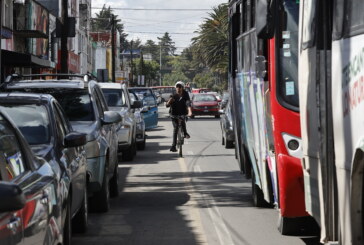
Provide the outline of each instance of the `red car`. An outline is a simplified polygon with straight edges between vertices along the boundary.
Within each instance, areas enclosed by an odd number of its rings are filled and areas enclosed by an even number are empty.
[[[203,94],[194,94],[192,100],[192,114],[191,118],[194,118],[194,116],[199,115],[212,115],[216,117],[214,118],[218,118],[220,117],[219,110],[219,104],[217,99],[215,95],[211,94],[205,94],[201,93]]]

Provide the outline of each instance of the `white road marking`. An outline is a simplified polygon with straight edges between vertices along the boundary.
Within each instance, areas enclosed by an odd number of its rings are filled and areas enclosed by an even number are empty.
[[[234,245],[234,243],[230,233],[218,208],[214,199],[212,195],[206,194],[201,194],[203,193],[199,194],[202,196],[204,201],[208,208],[207,209],[211,219],[213,225],[215,229],[221,245]],[[202,173],[201,169],[197,164],[194,168],[194,172]]]
[[[194,224],[197,230],[198,238],[198,244],[208,244],[207,241],[201,219],[201,216],[199,211],[197,207],[198,207],[197,198],[197,194],[193,187],[191,178],[185,175],[183,179],[186,183],[187,188],[189,193],[191,197],[189,202],[189,206],[190,218],[195,221]],[[180,168],[183,174],[187,174],[187,166],[183,158],[179,158],[179,162]]]
[[[234,243],[230,233],[218,208],[214,199],[211,195],[207,194],[198,193],[195,189],[191,177],[184,176],[184,180],[187,184],[188,192],[191,197],[190,202],[190,213],[192,220],[195,220],[199,235],[201,233],[200,240],[201,244],[208,244],[205,236],[204,229],[202,224],[200,211],[195,207],[198,207],[198,203],[196,200],[200,199],[204,200],[204,205],[206,205],[211,220],[216,232],[218,238],[221,245],[234,245]],[[188,171],[187,165],[183,158],[179,158],[179,162],[180,168],[183,174],[186,174]],[[202,172],[200,167],[196,165],[192,171],[200,173]]]
[[[191,155],[189,156],[194,155],[194,152],[192,151],[187,151],[187,155]]]

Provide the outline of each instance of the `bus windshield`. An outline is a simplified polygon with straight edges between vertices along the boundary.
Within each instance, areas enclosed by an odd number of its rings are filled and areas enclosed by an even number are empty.
[[[298,82],[298,29],[299,7],[299,1],[293,0],[283,0],[282,5],[283,9],[280,20],[281,22],[279,26],[282,28],[278,31],[277,40],[279,69],[277,79],[278,83],[278,94],[281,102],[284,106],[298,111],[299,105]]]

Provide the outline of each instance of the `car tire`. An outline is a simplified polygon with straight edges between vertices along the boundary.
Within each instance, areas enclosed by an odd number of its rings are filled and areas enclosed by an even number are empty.
[[[220,115],[215,115],[215,118],[220,118]]]
[[[91,205],[93,211],[100,212],[105,212],[109,211],[110,207],[109,199],[110,195],[109,188],[109,181],[107,180],[107,176],[106,171],[105,169],[103,179],[102,186],[100,191],[96,192],[92,198]]]
[[[78,233],[84,233],[87,231],[88,223],[88,202],[87,185],[85,185],[84,198],[82,202],[82,205],[75,216],[72,220],[72,226],[73,232]]]
[[[118,165],[117,163],[114,170],[114,174],[110,181],[110,197],[117,197],[119,194],[118,177],[119,177],[118,172]]]
[[[234,148],[234,141],[228,140],[226,140],[225,145],[226,150],[227,149],[232,148]]]
[[[72,226],[71,217],[71,213],[70,196],[67,201],[66,214],[65,222],[63,228],[63,245],[69,245],[71,244]]]
[[[196,117],[193,115],[191,115],[190,118],[193,119]]]
[[[146,141],[145,136],[144,139],[142,142],[137,143],[137,149],[140,150],[144,150],[145,149]]]
[[[122,152],[122,160],[125,161],[132,161],[134,158],[136,149],[135,142],[133,142],[130,147],[126,150]]]
[[[223,135],[222,138],[222,145],[225,145],[225,139]]]

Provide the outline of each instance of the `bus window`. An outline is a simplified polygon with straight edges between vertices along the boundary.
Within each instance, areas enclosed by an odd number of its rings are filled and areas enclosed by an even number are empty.
[[[298,28],[299,4],[293,0],[284,0],[282,5],[283,9],[281,17],[280,29],[277,37],[279,57],[278,55],[279,63],[278,81],[277,85],[279,98],[282,105],[298,111],[299,104],[298,85]]]
[[[364,1],[362,0],[349,0],[347,1],[346,2],[346,7],[345,14],[346,18],[344,20],[344,27],[345,37],[353,36],[356,35],[364,33],[364,16],[362,10],[363,12],[364,6]]]

